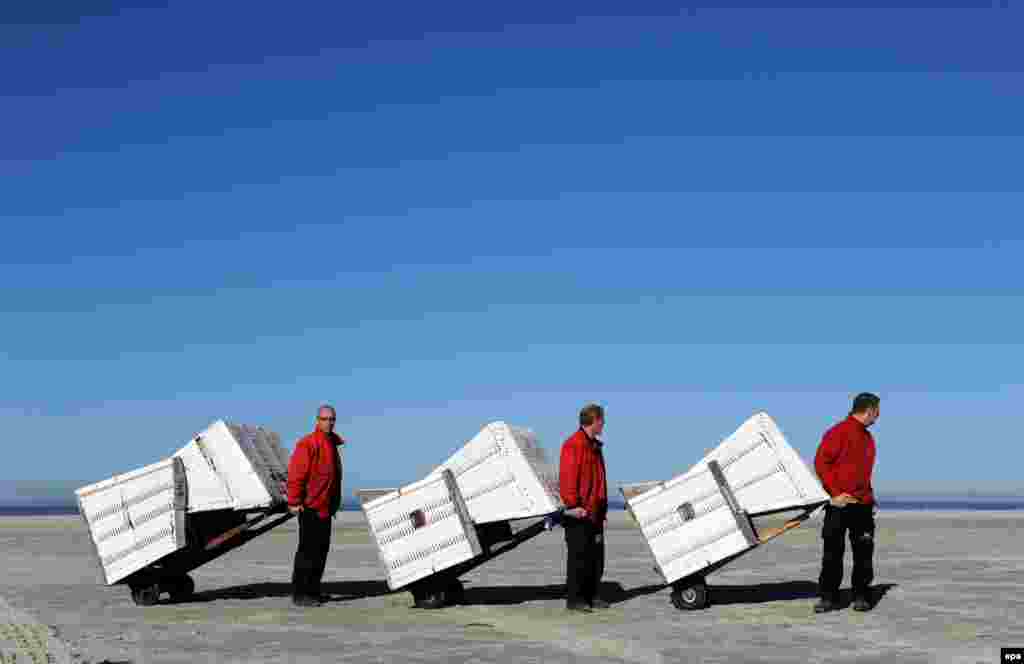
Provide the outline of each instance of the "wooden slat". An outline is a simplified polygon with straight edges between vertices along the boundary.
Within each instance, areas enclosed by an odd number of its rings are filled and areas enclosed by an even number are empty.
[[[205,550],[209,551],[244,533],[274,513],[267,513],[248,521],[225,532],[209,540],[205,546]]]
[[[759,541],[763,544],[791,529],[798,527],[803,523],[804,519],[787,521],[782,527],[765,529],[759,533]]]
[[[620,487],[620,491],[627,501],[638,495],[646,492],[662,483],[661,481],[648,481]]]
[[[358,490],[355,495],[359,498],[361,503],[366,503],[388,494],[393,493],[399,489],[388,488],[384,489],[368,489]]]

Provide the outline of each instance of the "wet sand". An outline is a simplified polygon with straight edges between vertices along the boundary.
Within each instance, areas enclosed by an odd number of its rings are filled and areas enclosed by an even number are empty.
[[[433,611],[412,609],[410,594],[388,592],[361,513],[343,513],[336,522],[324,589],[338,598],[320,608],[298,609],[291,606],[289,581],[297,534],[292,521],[192,573],[198,590],[190,601],[144,608],[133,605],[126,586],[99,586],[85,527],[78,517],[0,517],[0,594],[12,611],[55,629],[73,661],[198,662],[729,662],[998,662],[1000,647],[1024,644],[1024,512],[882,512],[878,517],[875,590],[881,597],[873,611],[863,614],[846,609],[823,615],[813,614],[820,552],[820,520],[812,521],[739,559],[709,578],[712,606],[700,612],[677,612],[654,571],[643,541],[625,513],[612,513],[607,536],[608,559],[602,592],[614,607],[591,615],[569,615],[563,610],[564,541],[561,529],[546,533],[467,575],[465,605]]]

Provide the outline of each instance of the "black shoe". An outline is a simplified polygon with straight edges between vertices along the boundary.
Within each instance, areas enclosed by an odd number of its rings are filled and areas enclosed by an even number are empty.
[[[573,612],[588,613],[592,613],[593,611],[590,606],[584,603],[580,602],[567,602],[566,607],[567,610]]]
[[[870,602],[864,596],[859,596],[854,599],[852,606],[853,610],[861,612],[865,612],[870,610],[871,608]]]
[[[593,609],[608,609],[611,605],[610,603],[602,599],[598,598],[594,598],[590,603],[590,607]]]
[[[839,608],[838,602],[830,598],[826,598],[822,597],[814,606],[814,613],[823,613],[835,610]]]
[[[318,598],[309,596],[297,596],[293,598],[293,604],[298,607],[317,607],[321,605],[321,602]]]

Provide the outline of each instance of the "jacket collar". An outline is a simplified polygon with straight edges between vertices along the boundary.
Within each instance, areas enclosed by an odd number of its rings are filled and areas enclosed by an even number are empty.
[[[327,442],[335,446],[338,446],[342,444],[340,438],[334,433],[327,434],[318,429],[314,429],[311,435],[314,440]]]
[[[599,450],[603,447],[603,442],[598,439],[592,437],[580,426],[579,431],[583,436],[586,441]]]
[[[859,420],[852,415],[847,416],[847,422],[852,426],[856,428],[861,431],[867,431],[867,427]]]

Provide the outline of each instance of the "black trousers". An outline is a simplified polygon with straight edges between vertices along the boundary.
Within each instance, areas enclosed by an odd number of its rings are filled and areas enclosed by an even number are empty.
[[[837,598],[843,575],[843,566],[845,550],[845,538],[849,536],[853,557],[853,567],[851,581],[854,596],[867,598],[869,586],[873,580],[873,561],[875,526],[872,505],[853,504],[842,508],[827,506],[822,530],[823,548],[822,565],[819,580],[819,591],[822,597],[833,599]]]
[[[605,563],[605,550],[603,529],[586,519],[576,519],[566,517],[563,522],[567,547],[567,568],[566,597],[567,603],[591,603],[597,594]]]
[[[299,544],[295,555],[292,582],[294,597],[317,597],[320,593],[320,586],[330,546],[332,527],[332,521],[329,517],[325,519],[321,518],[317,511],[307,508],[298,514],[299,530]]]

